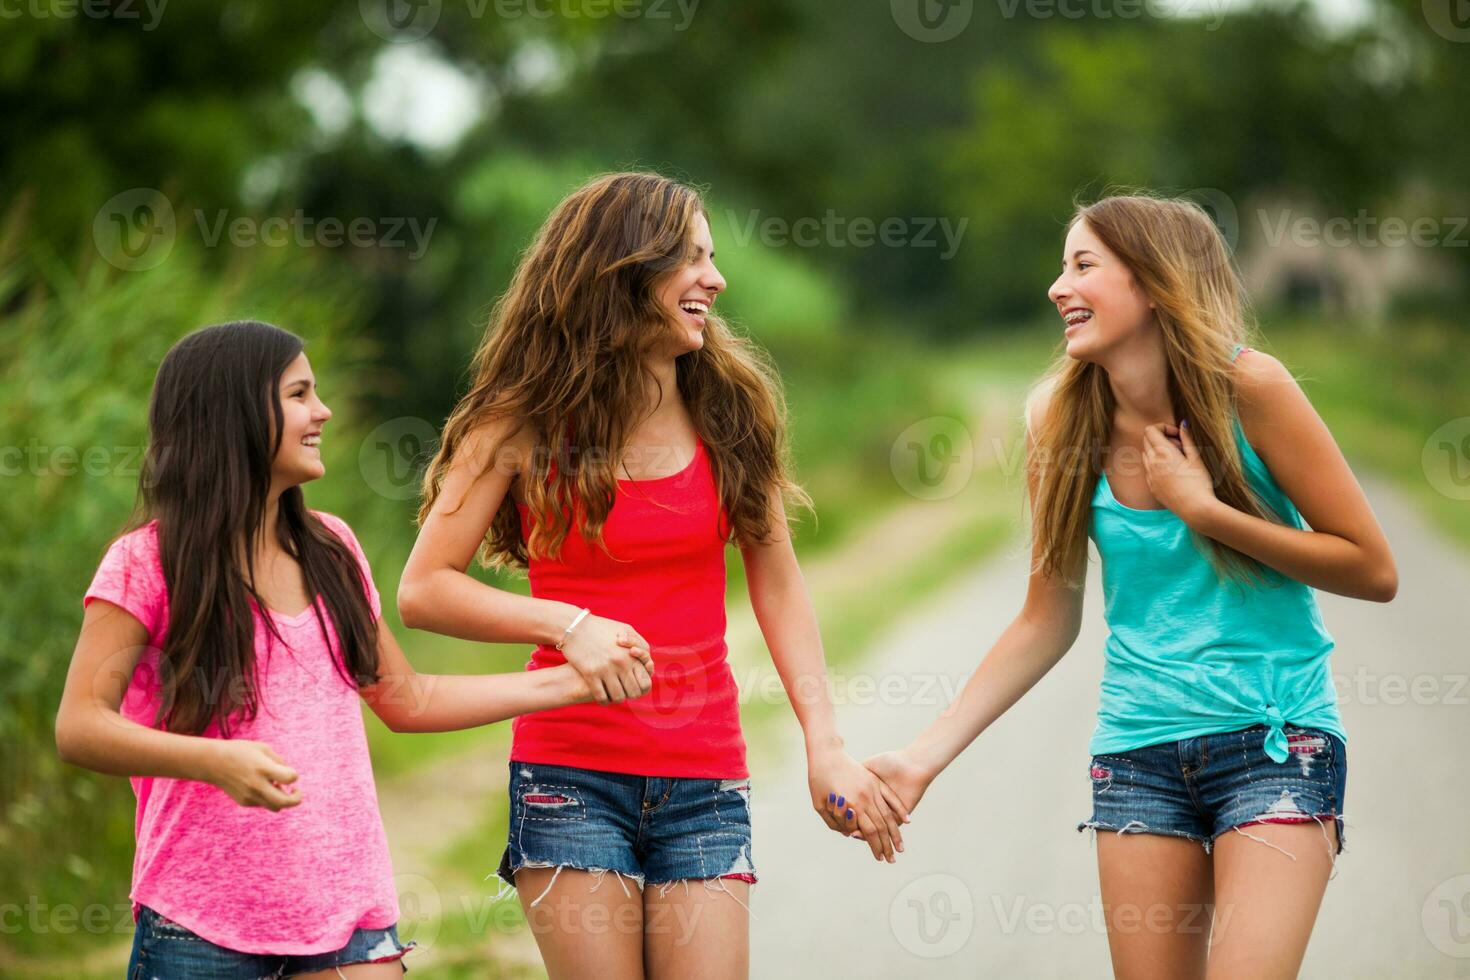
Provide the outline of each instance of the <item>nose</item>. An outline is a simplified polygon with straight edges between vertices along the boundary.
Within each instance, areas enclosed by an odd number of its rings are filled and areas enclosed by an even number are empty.
[[[315,418],[319,421],[324,422],[330,419],[333,413],[325,403],[319,401],[318,406],[318,410],[315,414]]]
[[[1047,296],[1055,304],[1059,304],[1071,295],[1071,291],[1067,286],[1065,282],[1066,274],[1062,272],[1049,288]]]
[[[707,270],[700,280],[700,287],[712,293],[718,293],[725,290],[727,283],[713,263],[710,263]]]

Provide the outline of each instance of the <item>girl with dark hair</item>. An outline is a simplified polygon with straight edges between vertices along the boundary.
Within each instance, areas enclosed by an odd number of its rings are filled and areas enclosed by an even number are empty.
[[[863,833],[877,859],[893,860],[903,814],[895,796],[844,751],[834,723],[816,619],[792,547],[784,500],[807,501],[787,475],[784,408],[775,374],[745,339],[727,327],[711,308],[727,284],[717,269],[705,208],[695,190],[654,173],[617,173],[593,179],[559,204],[532,242],[492,318],[474,362],[472,385],[450,416],[426,480],[419,539],[401,579],[398,603],[406,624],[477,640],[533,643],[531,675],[569,663],[588,680],[598,701],[517,720],[509,763],[510,828],[498,873],[519,895],[551,977],[743,977],[748,967],[748,897],[756,876],[749,821],[750,779],[733,675],[726,660],[725,549],[732,540],[741,550],[753,609],[805,736],[812,807],[831,829]],[[531,597],[493,588],[465,573],[478,552],[486,564],[527,566]],[[612,928],[581,927],[587,909]],[[653,662],[628,655],[632,644],[646,644]]]
[[[56,721],[57,747],[65,762],[130,778],[138,799],[132,897],[136,928],[129,976],[206,978],[246,976],[398,977],[406,948],[395,932],[398,908],[370,764],[359,697],[394,731],[440,731],[477,726],[590,698],[591,690],[571,668],[528,674],[453,677],[417,675],[380,617],[379,597],[357,538],[340,518],[306,508],[301,485],[324,475],[319,440],[331,413],[320,397],[299,337],[267,324],[245,321],[201,329],[174,345],[159,368],[151,399],[149,445],[132,528],[112,543],[84,597],[85,616]]]

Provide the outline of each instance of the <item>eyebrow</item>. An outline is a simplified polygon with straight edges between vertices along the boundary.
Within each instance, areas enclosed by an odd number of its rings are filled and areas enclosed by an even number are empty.
[[[310,378],[298,377],[282,384],[284,388],[290,388],[299,385],[305,385],[309,388],[315,388],[315,380]]]

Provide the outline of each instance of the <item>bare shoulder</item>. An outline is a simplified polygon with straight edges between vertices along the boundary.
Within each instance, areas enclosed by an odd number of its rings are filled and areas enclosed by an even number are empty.
[[[1055,386],[1055,377],[1043,376],[1031,388],[1027,395],[1025,409],[1025,423],[1028,436],[1037,432],[1049,409]]]
[[[1236,358],[1234,375],[1240,423],[1249,443],[1270,466],[1287,456],[1298,451],[1290,443],[1293,438],[1322,425],[1293,372],[1274,355],[1250,348]]]
[[[530,458],[537,445],[537,438],[534,427],[520,419],[503,415],[497,415],[480,422],[466,432],[455,449],[454,465],[466,464],[473,472],[482,473],[494,467],[510,471],[511,477],[525,473]]]

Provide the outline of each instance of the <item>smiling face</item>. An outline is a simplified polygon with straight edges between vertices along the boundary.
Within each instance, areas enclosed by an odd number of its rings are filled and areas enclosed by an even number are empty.
[[[1104,245],[1083,219],[1074,223],[1066,238],[1061,273],[1047,293],[1062,317],[1068,356],[1078,360],[1095,361],[1147,330],[1156,329],[1153,313],[1154,306],[1124,263]]]
[[[694,216],[691,232],[691,252],[688,262],[673,269],[658,287],[657,296],[659,304],[679,325],[673,341],[673,357],[703,347],[703,334],[707,314],[717,295],[725,289],[727,283],[714,264],[714,249],[707,220],[701,212]]]
[[[278,488],[286,488],[320,478],[325,472],[319,445],[323,425],[333,414],[318,396],[315,380],[307,357],[303,352],[289,364],[282,374],[277,392],[283,420],[280,445],[272,464],[272,481]]]

